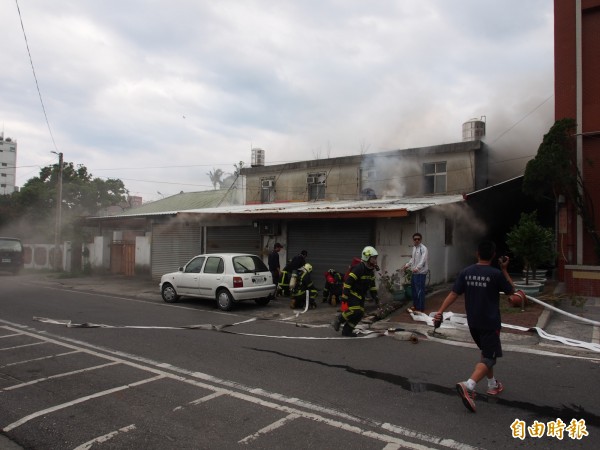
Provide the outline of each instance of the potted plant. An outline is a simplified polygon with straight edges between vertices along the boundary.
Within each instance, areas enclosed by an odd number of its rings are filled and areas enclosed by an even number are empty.
[[[402,287],[402,280],[401,269],[397,269],[396,271],[392,272],[384,271],[379,274],[379,280],[381,288],[391,295],[392,299],[400,301],[405,298],[405,291]]]
[[[402,279],[403,277],[402,285],[405,292],[405,297],[409,299],[413,298],[412,297],[412,287],[411,282],[413,273],[411,269],[407,267],[406,268],[400,269],[397,271],[402,273]]]
[[[535,274],[536,269],[542,264],[547,263],[551,263],[555,257],[553,246],[554,239],[552,230],[540,225],[537,219],[537,211],[530,213],[522,213],[518,224],[512,227],[511,231],[507,234],[507,238],[506,242],[509,248],[514,254],[522,259],[525,271],[525,283],[514,283],[517,288],[523,290],[526,294],[531,295],[537,294],[541,289],[543,285],[534,281],[530,281],[529,277],[531,270]]]

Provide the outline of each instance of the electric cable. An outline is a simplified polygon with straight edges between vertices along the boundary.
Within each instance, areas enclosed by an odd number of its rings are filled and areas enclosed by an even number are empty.
[[[21,26],[23,33],[24,39],[28,54],[35,82],[36,87],[39,97],[43,113],[53,145],[57,153],[60,153],[56,144],[51,128],[42,96],[38,81],[28,42],[23,22],[19,5],[17,0],[15,0],[16,5]]]

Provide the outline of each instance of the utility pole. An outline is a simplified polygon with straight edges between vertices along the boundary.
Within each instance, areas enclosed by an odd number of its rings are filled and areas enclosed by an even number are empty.
[[[59,156],[59,168],[58,182],[57,205],[56,218],[55,235],[54,262],[55,270],[62,270],[62,257],[60,257],[60,241],[61,237],[62,215],[62,196],[63,162],[63,152],[58,153],[53,151],[51,152]]]

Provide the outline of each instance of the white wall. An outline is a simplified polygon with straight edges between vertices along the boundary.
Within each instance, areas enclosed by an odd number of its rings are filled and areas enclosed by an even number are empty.
[[[151,232],[147,232],[144,236],[136,236],[135,245],[135,260],[136,272],[145,270],[150,271],[151,253]]]
[[[95,236],[94,238],[93,249],[90,253],[90,263],[93,269],[101,269],[110,270],[110,246],[112,241],[111,237],[107,236]]]
[[[431,207],[412,213],[407,218],[400,218],[378,219],[376,227],[376,248],[379,254],[378,262],[382,273],[386,271],[392,273],[403,266],[411,257],[413,245],[412,236],[417,231],[423,235],[423,243],[429,250],[430,284],[435,284],[452,281],[463,267],[474,262],[472,257],[479,237],[471,227],[456,222],[464,219],[455,214],[456,205],[449,207]],[[453,241],[451,245],[446,245],[445,238],[445,221],[446,217],[454,222]]]

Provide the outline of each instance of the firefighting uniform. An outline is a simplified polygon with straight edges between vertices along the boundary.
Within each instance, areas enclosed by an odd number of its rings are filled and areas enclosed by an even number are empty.
[[[364,261],[355,265],[350,272],[344,282],[342,296],[342,301],[347,303],[348,309],[341,314],[342,319],[345,323],[342,331],[342,335],[347,336],[353,336],[353,330],[360,321],[364,315],[364,306],[367,294],[370,294],[371,298],[377,303],[379,303],[375,278],[375,273],[374,269],[368,268]]]
[[[291,308],[301,308],[305,307],[306,291],[309,291],[309,306],[312,308],[316,308],[316,300],[318,293],[317,289],[315,288],[311,278],[310,272],[306,270],[301,270],[295,289],[291,294]]]

